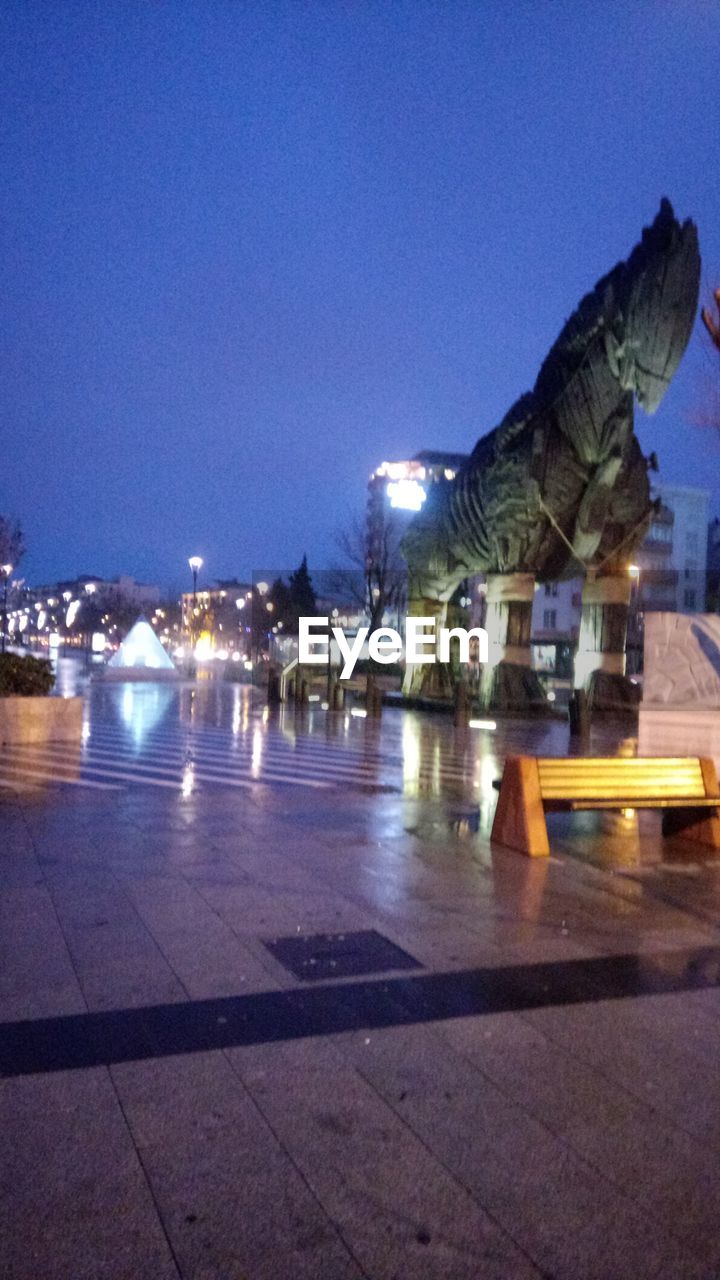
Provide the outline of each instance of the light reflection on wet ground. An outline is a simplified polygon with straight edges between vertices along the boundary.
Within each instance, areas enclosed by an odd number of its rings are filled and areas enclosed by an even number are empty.
[[[386,708],[380,721],[324,711],[317,703],[298,710],[287,705],[270,715],[251,687],[235,685],[175,686],[129,684],[91,688],[88,700],[87,739],[89,747],[111,734],[119,749],[139,755],[169,747],[204,750],[215,757],[247,762],[249,776],[259,780],[281,764],[295,769],[299,778],[341,782],[343,774],[366,786],[389,787],[411,797],[456,794],[471,797],[492,797],[492,781],[499,776],[504,758],[509,753],[564,755],[579,749],[570,737],[566,721],[557,720],[498,722],[495,730],[484,728],[456,729],[448,716]],[[634,752],[635,743],[622,727],[605,727],[593,733],[589,747],[591,754]]]
[[[325,711],[318,702],[298,709],[289,704],[270,714],[253,687],[215,682],[176,685],[144,682],[105,685],[91,682],[86,689],[86,715],[81,748],[14,748],[5,753],[0,778],[7,785],[41,786],[53,782],[92,787],[152,787],[177,791],[186,803],[200,790],[223,787],[242,794],[269,790],[275,804],[298,806],[302,793],[330,800],[330,793],[374,797],[361,822],[368,834],[384,839],[392,830],[427,841],[463,846],[485,856],[497,796],[492,783],[500,777],[507,754],[635,754],[636,740],[622,723],[597,726],[586,745],[570,737],[568,723],[562,719],[497,721],[496,728],[455,728],[449,716],[385,707],[380,721]],[[629,819],[619,814],[549,814],[551,844],[593,862],[627,871],[667,855],[658,837],[658,815],[649,812]]]

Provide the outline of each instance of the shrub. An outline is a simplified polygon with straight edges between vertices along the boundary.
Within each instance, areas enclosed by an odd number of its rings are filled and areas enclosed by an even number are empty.
[[[48,695],[54,684],[55,678],[48,660],[27,656],[22,656],[12,653],[0,654],[0,697],[11,696],[29,696]]]

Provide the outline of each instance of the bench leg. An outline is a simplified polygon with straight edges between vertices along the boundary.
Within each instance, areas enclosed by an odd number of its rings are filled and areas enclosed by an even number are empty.
[[[520,851],[532,857],[549,856],[549,843],[540,787],[537,760],[532,757],[508,757],[504,769],[491,836],[491,840]]]
[[[663,810],[662,829],[664,836],[678,835],[690,840],[720,850],[720,809],[707,809],[680,808]]]

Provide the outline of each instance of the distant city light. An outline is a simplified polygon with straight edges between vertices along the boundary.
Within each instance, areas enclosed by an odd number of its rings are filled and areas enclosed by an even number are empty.
[[[59,649],[61,642],[61,638],[59,633],[54,632],[49,635],[48,642],[50,649]]]
[[[497,726],[496,722],[491,720],[475,719],[469,719],[469,727],[473,728],[486,729],[490,731],[496,730]]]
[[[91,643],[92,652],[97,653],[103,653],[106,646],[106,638],[104,632],[93,632]]]
[[[66,626],[71,627],[77,615],[80,605],[79,600],[71,600],[66,612]]]
[[[391,462],[384,461],[373,475],[377,477],[387,477],[390,481],[422,480],[426,479],[426,469],[422,464],[414,460]]]

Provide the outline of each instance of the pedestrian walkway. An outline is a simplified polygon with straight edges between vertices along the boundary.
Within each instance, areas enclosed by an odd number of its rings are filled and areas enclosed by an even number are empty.
[[[0,1274],[3,1280],[624,1280],[715,1280],[720,1273],[720,1082],[720,864],[630,826],[609,829],[600,815],[551,816],[551,858],[536,861],[489,844],[496,778],[508,750],[567,751],[567,727],[558,721],[456,730],[444,719],[386,711],[380,725],[316,708],[268,720],[244,688],[125,688],[92,690],[82,749],[3,755],[0,797]]]

